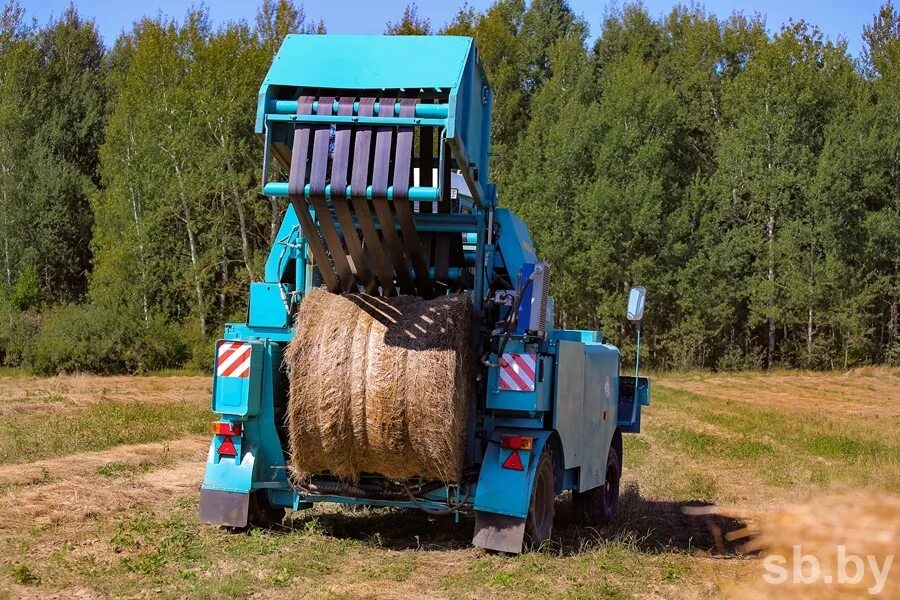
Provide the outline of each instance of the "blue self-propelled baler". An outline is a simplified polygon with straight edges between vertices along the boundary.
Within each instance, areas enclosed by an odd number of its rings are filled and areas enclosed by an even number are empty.
[[[551,536],[555,496],[571,489],[581,519],[599,525],[615,518],[623,456],[622,434],[639,432],[641,407],[649,402],[649,379],[620,373],[620,353],[595,331],[555,329],[552,299],[547,296],[551,270],[535,253],[527,226],[514,213],[498,206],[496,187],[488,181],[492,96],[474,41],[467,37],[343,36],[290,35],[286,38],[261,85],[255,129],[264,141],[263,194],[285,199],[285,214],[266,263],[264,281],[251,283],[247,323],[229,324],[217,345],[212,408],[217,415],[200,496],[201,521],[236,528],[269,525],[283,518],[286,509],[303,510],[318,502],[394,507],[475,515],[474,545],[499,551],[520,552],[526,539],[537,544]],[[372,474],[350,485],[324,473],[311,475],[304,489],[291,486],[285,422],[289,383],[282,358],[303,294],[320,285],[332,292],[428,297],[463,292],[471,296],[475,319],[470,420],[466,446],[467,466],[459,482],[397,482]]]

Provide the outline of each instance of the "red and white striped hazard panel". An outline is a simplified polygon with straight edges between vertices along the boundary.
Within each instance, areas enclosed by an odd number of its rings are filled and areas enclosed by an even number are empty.
[[[503,391],[534,391],[535,385],[537,355],[532,353],[504,353],[500,359],[499,378],[499,389]]]
[[[247,378],[250,373],[252,349],[250,343],[225,341],[220,343],[217,350],[216,365],[216,372],[217,376],[224,377]]]

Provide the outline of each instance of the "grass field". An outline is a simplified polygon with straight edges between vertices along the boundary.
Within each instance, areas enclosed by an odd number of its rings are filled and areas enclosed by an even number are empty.
[[[100,598],[117,596],[467,598],[471,597],[674,598],[740,597],[739,586],[760,579],[760,560],[723,536],[746,523],[721,517],[695,517],[684,514],[683,507],[711,502],[753,513],[831,493],[840,494],[863,487],[900,495],[900,369],[872,368],[844,374],[682,374],[656,377],[641,436],[627,436],[620,521],[602,531],[577,527],[565,498],[558,500],[558,522],[552,544],[517,557],[492,555],[470,548],[472,522],[389,511],[344,511],[329,507],[290,515],[283,530],[233,534],[197,524],[197,497],[208,441],[210,379],[193,376],[32,379],[15,373],[0,374],[0,549],[0,597]]]

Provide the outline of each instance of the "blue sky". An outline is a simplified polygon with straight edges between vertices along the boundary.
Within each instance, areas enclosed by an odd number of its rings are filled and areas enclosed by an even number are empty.
[[[842,37],[847,40],[851,54],[859,56],[862,27],[869,23],[883,0],[708,0],[699,4],[722,19],[733,12],[760,13],[765,16],[770,31],[776,31],[787,21],[804,19],[819,26],[824,33],[832,39]],[[328,0],[307,0],[304,4],[308,15],[317,20],[322,17],[330,33],[383,33],[385,20],[397,20],[409,0],[358,0],[350,1]],[[168,15],[179,17],[192,5],[200,4],[197,0],[159,0],[152,2],[93,0],[74,0],[80,13],[95,20],[107,44],[111,45],[117,35],[143,15],[154,15],[161,11]],[[220,22],[244,18],[250,20],[255,14],[259,2],[252,0],[208,0],[206,4],[214,21]],[[593,36],[598,33],[605,7],[623,4],[596,0],[569,0],[573,10],[587,19]],[[440,26],[452,17],[460,3],[455,1],[418,0],[420,14],[430,17],[434,26]],[[42,24],[52,15],[60,15],[70,0],[20,0],[29,16],[35,16]],[[668,12],[675,3],[671,0],[644,0],[652,16],[659,16]],[[477,8],[485,8],[491,0],[469,0],[469,4]]]

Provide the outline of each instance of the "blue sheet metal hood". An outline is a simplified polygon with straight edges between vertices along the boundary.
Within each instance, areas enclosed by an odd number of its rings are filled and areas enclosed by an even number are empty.
[[[263,83],[263,88],[272,85],[296,86],[341,89],[390,89],[401,88],[442,89],[447,90],[458,87],[473,44],[471,38],[448,36],[376,36],[354,35],[294,35],[286,37],[273,62]]]

